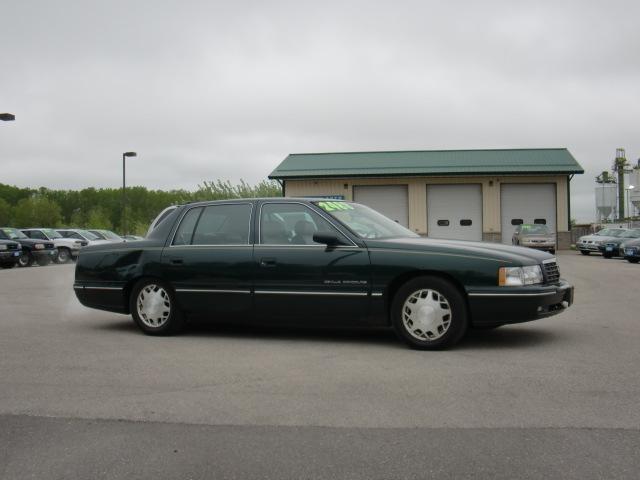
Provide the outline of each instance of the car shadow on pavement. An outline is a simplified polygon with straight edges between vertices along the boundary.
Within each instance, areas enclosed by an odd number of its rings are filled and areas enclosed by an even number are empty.
[[[564,340],[564,334],[560,332],[538,327],[504,326],[490,330],[482,330],[470,329],[465,336],[460,342],[456,348],[465,350],[482,349],[521,348],[535,347],[542,344],[547,344]]]
[[[343,328],[299,327],[242,325],[226,323],[210,323],[199,321],[190,324],[186,331],[178,336],[184,338],[195,337],[199,338],[206,337],[241,339],[249,341],[283,341],[281,340],[364,344],[408,348],[399,340],[391,329],[381,328]],[[460,342],[453,350],[499,349],[512,348],[527,348],[564,340],[564,333],[542,328],[524,328],[520,326],[504,326],[494,330],[480,330],[470,329]],[[122,320],[119,319],[92,325],[95,329],[132,334],[142,334],[132,320]]]

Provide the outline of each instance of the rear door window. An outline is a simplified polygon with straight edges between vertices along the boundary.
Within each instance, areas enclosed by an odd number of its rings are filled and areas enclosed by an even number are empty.
[[[250,220],[252,204],[228,204],[226,205],[214,205],[206,207],[198,220],[193,237],[192,245],[244,245],[249,244]]]

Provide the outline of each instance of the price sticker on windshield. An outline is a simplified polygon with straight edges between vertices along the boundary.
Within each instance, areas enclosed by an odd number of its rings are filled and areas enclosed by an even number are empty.
[[[344,210],[353,210],[354,208],[353,206],[347,203],[341,202],[323,201],[316,203],[319,207],[328,212]]]

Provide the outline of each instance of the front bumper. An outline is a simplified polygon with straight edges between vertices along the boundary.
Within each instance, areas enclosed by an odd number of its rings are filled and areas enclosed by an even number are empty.
[[[615,256],[619,256],[620,252],[619,245],[613,244],[605,244],[603,245],[599,245],[598,249],[600,253],[604,255],[605,254]]]
[[[521,246],[529,248],[531,248],[548,251],[551,250],[555,250],[556,248],[556,244],[554,243],[522,243]]]
[[[565,281],[561,280],[555,285],[540,285],[525,287],[499,287],[488,289],[480,289],[468,292],[472,326],[490,326],[526,322],[555,315],[567,309],[573,303],[574,293],[574,287]]]
[[[43,249],[39,250],[33,249],[32,250],[31,252],[35,259],[49,258],[54,259],[57,255],[58,251],[55,247],[54,249]]]
[[[0,251],[0,262],[4,263],[17,262],[21,254],[21,250],[2,250],[4,251]]]
[[[599,244],[591,243],[577,243],[576,246],[577,249],[580,250],[596,252],[600,252],[599,248],[600,246]]]
[[[636,258],[640,258],[640,247],[635,246],[633,247],[628,247],[623,250],[625,251],[620,253],[624,253],[624,257],[627,258],[632,258],[632,259]]]

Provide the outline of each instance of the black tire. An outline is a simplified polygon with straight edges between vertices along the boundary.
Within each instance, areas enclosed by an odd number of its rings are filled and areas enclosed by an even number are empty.
[[[23,251],[21,256],[19,257],[18,261],[18,265],[21,267],[28,267],[33,265],[34,261],[33,255],[29,252],[27,251]]]
[[[614,256],[610,253],[603,253],[602,256],[607,259],[610,259]]]
[[[628,262],[636,264],[637,263],[640,261],[640,259],[636,258],[627,258],[627,260]]]
[[[183,315],[178,306],[173,289],[166,282],[152,278],[148,278],[139,280],[133,287],[129,301],[130,312],[136,324],[145,334],[157,336],[172,335],[178,333],[183,329],[185,324]],[[152,315],[146,316],[142,311],[143,317],[138,308],[138,300],[144,302],[145,298],[149,298],[149,295],[158,295],[157,299],[162,300],[163,304],[157,304],[159,310],[165,310],[158,313],[156,318]],[[153,323],[159,323],[155,327]],[[165,316],[164,312],[169,312]]]
[[[64,247],[62,247],[58,249],[58,253],[55,258],[55,262],[59,264],[64,264],[69,262],[72,258],[71,253],[69,249]]]
[[[590,253],[590,251],[582,250],[580,250],[580,253],[583,255],[589,255]]]
[[[469,321],[466,303],[463,294],[450,282],[438,277],[424,276],[412,279],[403,285],[395,294],[391,308],[391,318],[394,329],[399,338],[408,344],[411,348],[423,350],[434,350],[447,348],[457,343],[467,331]],[[438,321],[439,325],[434,327],[432,332],[428,330],[423,332],[418,328],[414,328],[413,333],[409,330],[412,323],[410,318],[411,310],[407,310],[405,303],[411,303],[412,298],[417,302],[418,300],[436,303],[443,311],[450,310],[446,327],[444,326],[447,318],[446,312]]]
[[[0,268],[5,269],[9,269],[13,268],[16,264],[13,262],[8,262],[6,263],[2,263],[0,264]]]

